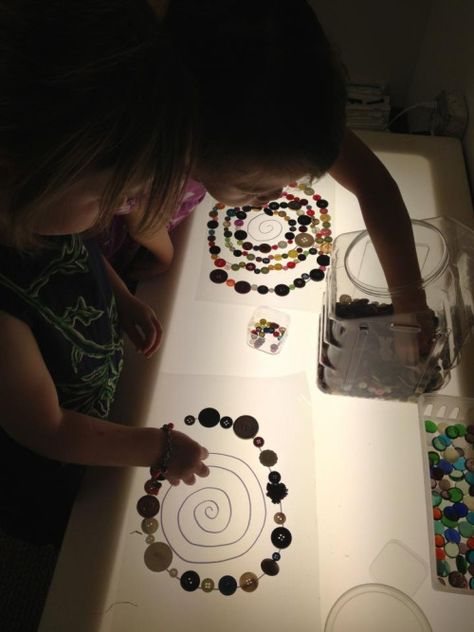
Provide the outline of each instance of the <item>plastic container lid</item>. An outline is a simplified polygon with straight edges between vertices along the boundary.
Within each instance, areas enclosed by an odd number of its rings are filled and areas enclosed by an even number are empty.
[[[352,588],[346,592],[335,602],[330,611],[323,632],[401,632],[432,632],[431,626],[423,612],[415,602],[404,593],[390,586],[382,584],[364,584]]]

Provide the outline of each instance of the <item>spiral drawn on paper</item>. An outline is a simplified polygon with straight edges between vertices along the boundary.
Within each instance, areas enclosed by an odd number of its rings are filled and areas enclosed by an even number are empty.
[[[257,476],[249,465],[240,458],[225,454],[211,453],[206,461],[210,471],[208,478],[198,478],[194,486],[179,485],[170,487],[163,498],[161,506],[161,522],[163,534],[174,553],[185,562],[196,564],[209,564],[223,562],[241,557],[247,553],[257,542],[264,528],[267,512],[264,492]]]
[[[277,239],[283,231],[283,225],[279,218],[270,216],[264,213],[258,213],[252,217],[247,223],[246,228],[249,237],[255,241],[265,241]]]

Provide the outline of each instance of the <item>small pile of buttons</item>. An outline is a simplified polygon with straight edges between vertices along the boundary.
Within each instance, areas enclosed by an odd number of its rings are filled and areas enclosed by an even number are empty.
[[[474,590],[474,424],[456,422],[437,418],[437,420],[425,419],[424,426],[427,439],[433,518],[436,573],[440,584],[460,590]]]
[[[271,530],[270,540],[274,549],[270,556],[262,560],[260,566],[262,572],[258,574],[252,571],[244,571],[237,580],[233,575],[222,575],[217,582],[210,577],[203,578],[193,569],[185,570],[180,576],[177,568],[170,568],[173,560],[173,551],[167,542],[156,541],[154,534],[158,529],[159,525],[156,517],[161,509],[157,496],[165,481],[157,479],[155,468],[150,468],[150,477],[146,482],[144,487],[146,494],[137,501],[137,512],[142,517],[141,530],[146,536],[145,541],[147,545],[144,556],[145,565],[153,572],[167,571],[170,577],[178,579],[182,588],[187,592],[193,592],[199,589],[205,593],[218,592],[225,596],[233,595],[239,588],[244,592],[253,592],[258,588],[259,582],[265,575],[274,576],[279,573],[279,562],[281,558],[281,551],[289,547],[292,541],[292,533],[284,526],[287,516],[283,513],[282,500],[288,495],[288,490],[282,481],[280,472],[270,469],[278,462],[278,456],[273,450],[262,449],[266,441],[259,435],[259,423],[252,415],[242,415],[234,420],[227,416],[221,416],[218,410],[209,407],[201,410],[197,416],[190,414],[183,419],[186,426],[192,426],[197,421],[205,428],[219,427],[225,430],[232,428],[237,437],[244,440],[252,439],[254,445],[259,451],[259,462],[270,470],[266,487],[266,495],[272,503],[279,505],[279,510],[274,514],[273,519],[277,526]]]
[[[256,349],[266,351],[268,347],[270,353],[275,354],[279,352],[285,336],[287,332],[287,328],[284,326],[262,317],[258,321],[251,323],[248,330],[249,336],[249,345]]]
[[[218,202],[209,213],[210,219],[207,224],[208,232],[208,249],[215,267],[209,275],[212,282],[230,287],[240,294],[246,294],[253,290],[262,295],[273,293],[281,297],[287,296],[291,291],[305,287],[308,281],[320,281],[324,279],[327,266],[331,263],[329,255],[332,249],[331,218],[328,212],[328,202],[315,192],[308,184],[294,182],[287,187],[280,198],[269,203],[262,209],[248,206],[229,208]],[[233,278],[239,273],[251,273],[260,276],[266,276],[274,272],[291,271],[298,265],[312,257],[316,258],[317,267],[308,266],[308,271],[293,279],[288,283],[279,283],[273,287],[263,283],[252,283],[246,280]],[[260,224],[265,241],[248,237],[257,219]],[[219,216],[223,214],[222,237],[218,244]],[[284,230],[282,222],[287,222],[287,227],[283,237],[280,233]],[[273,244],[266,236],[272,232]],[[306,195],[312,199],[306,199],[300,195]],[[268,226],[269,221],[273,221],[273,226]],[[224,249],[228,251],[229,255],[223,253]]]

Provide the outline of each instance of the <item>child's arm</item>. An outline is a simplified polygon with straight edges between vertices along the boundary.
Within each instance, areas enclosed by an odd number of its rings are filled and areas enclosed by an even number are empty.
[[[153,233],[145,232],[141,231],[139,227],[142,216],[142,209],[139,204],[133,211],[124,217],[126,223],[131,237],[147,251],[144,253],[139,253],[127,272],[134,280],[146,280],[167,271],[173,258],[174,250],[167,228],[164,227]]]
[[[146,357],[150,357],[157,349],[161,341],[162,333],[162,327],[153,309],[147,304],[139,299],[130,292],[125,284],[105,257],[103,257],[104,264],[116,299],[120,323],[122,327],[130,339],[134,344],[137,350],[142,352]]]
[[[0,422],[6,433],[22,445],[46,457],[61,461],[89,465],[116,466],[150,466],[159,462],[166,450],[167,440],[162,430],[153,427],[137,428],[125,426],[61,408],[58,401],[56,389],[30,328],[23,322],[5,313],[0,312],[0,405]],[[209,472],[202,460],[207,457],[207,451],[184,434],[177,431],[172,431],[172,454],[167,475],[170,481],[176,483],[179,479],[192,484],[195,475],[204,476]]]
[[[399,287],[420,282],[421,278],[410,219],[405,205],[396,182],[382,163],[364,143],[351,131],[347,128],[340,155],[329,172],[340,184],[356,195],[360,205],[364,221],[382,265],[389,287]],[[422,310],[427,309],[425,293],[421,288],[392,298],[396,310],[400,312]]]

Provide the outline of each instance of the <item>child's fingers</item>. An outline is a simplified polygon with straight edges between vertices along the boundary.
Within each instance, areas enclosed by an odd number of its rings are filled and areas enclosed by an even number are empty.
[[[205,463],[201,463],[199,467],[196,470],[196,475],[200,477],[206,477],[208,476],[210,472],[209,468]]]
[[[153,313],[150,319],[151,323],[151,327],[153,328],[155,336],[153,342],[146,351],[147,356],[153,354],[159,347],[161,343],[162,335],[163,331],[162,330],[161,324],[155,314]]]
[[[194,474],[192,474],[187,476],[182,479],[185,484],[187,485],[191,485],[195,484],[196,480],[196,478]]]
[[[138,351],[142,351],[144,342],[142,333],[134,324],[126,328],[126,332],[131,341],[135,347]]]
[[[160,336],[159,336],[153,317],[149,316],[146,320],[144,320],[140,327],[143,333],[142,352],[148,357],[156,350],[159,343]]]

